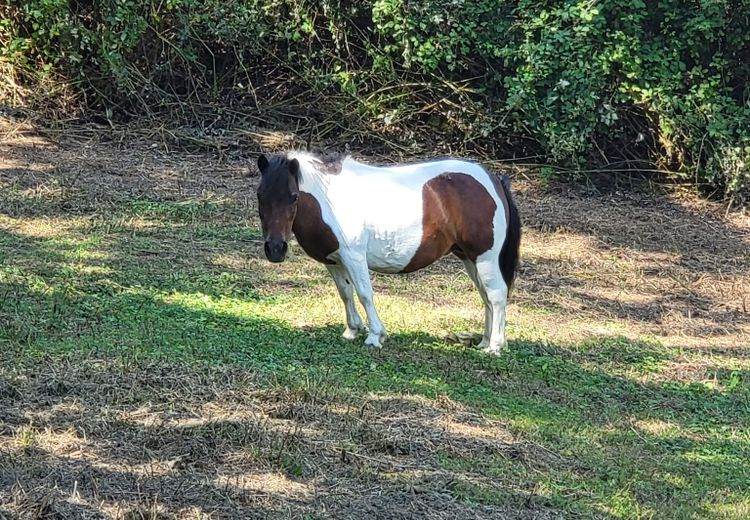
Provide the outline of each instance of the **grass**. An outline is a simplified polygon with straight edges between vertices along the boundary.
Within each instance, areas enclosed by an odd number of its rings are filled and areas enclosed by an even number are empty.
[[[532,283],[550,252],[535,255],[532,245],[549,244],[553,233],[531,227],[526,241],[527,277],[522,276],[509,316],[510,352],[494,358],[447,341],[447,333],[481,329],[479,300],[456,262],[448,262],[417,275],[375,278],[379,309],[391,335],[385,349],[373,352],[341,339],[343,310],[325,270],[295,250],[287,263],[274,267],[261,258],[255,216],[243,204],[209,197],[174,200],[130,196],[125,189],[79,213],[68,208],[87,193],[74,191],[66,198],[33,196],[10,180],[0,196],[0,420],[0,515],[127,518],[204,518],[251,515],[293,517],[435,516],[485,518],[745,518],[750,508],[750,357],[745,349],[721,351],[693,348],[643,329],[632,317],[604,316],[605,302],[592,315],[561,305],[587,279],[581,267],[553,280],[558,292],[551,296]],[[611,249],[589,250],[611,266]],[[620,265],[617,283],[627,285],[628,270]]]

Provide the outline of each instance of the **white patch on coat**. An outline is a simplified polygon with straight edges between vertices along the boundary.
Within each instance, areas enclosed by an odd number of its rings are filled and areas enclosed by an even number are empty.
[[[502,202],[487,171],[475,162],[451,159],[387,167],[375,167],[358,162],[350,157],[343,159],[340,174],[328,175],[318,172],[315,165],[321,161],[308,153],[289,153],[289,158],[296,158],[300,164],[300,190],[311,194],[320,204],[322,217],[339,241],[340,249],[328,258],[338,261],[341,248],[345,247],[365,258],[369,269],[383,273],[396,273],[402,271],[415,255],[422,241],[423,213],[423,187],[430,180],[446,172],[467,174],[480,182],[496,203],[498,210],[494,216],[495,229],[505,230],[505,215]]]

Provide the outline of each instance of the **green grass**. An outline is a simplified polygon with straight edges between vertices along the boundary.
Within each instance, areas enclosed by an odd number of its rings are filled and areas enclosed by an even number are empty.
[[[386,348],[375,353],[340,339],[343,311],[324,269],[295,252],[287,264],[275,267],[260,259],[257,228],[247,225],[244,214],[218,204],[124,201],[113,212],[49,219],[38,215],[38,200],[24,217],[22,200],[13,198],[15,217],[0,215],[0,359],[5,366],[18,366],[38,359],[69,360],[95,358],[133,362],[187,363],[193,365],[242,367],[264,384],[299,390],[321,385],[325,392],[342,392],[354,400],[370,395],[417,395],[432,399],[447,398],[506,425],[515,436],[549,454],[529,459],[506,453],[453,453],[438,446],[437,469],[468,471],[479,480],[448,483],[445,490],[455,499],[469,503],[523,506],[525,500],[572,515],[629,518],[743,518],[750,507],[750,368],[747,358],[730,360],[713,370],[711,381],[671,377],[669,363],[675,360],[711,363],[704,354],[667,348],[654,338],[597,334],[583,341],[564,341],[565,331],[554,334],[535,320],[553,311],[514,310],[510,323],[510,352],[495,358],[442,340],[446,332],[480,327],[480,305],[468,281],[449,268],[403,278],[377,277],[378,303],[390,335]],[[289,457],[281,462],[290,474],[300,477],[305,470],[299,461]],[[31,432],[26,432],[24,442],[33,443]]]

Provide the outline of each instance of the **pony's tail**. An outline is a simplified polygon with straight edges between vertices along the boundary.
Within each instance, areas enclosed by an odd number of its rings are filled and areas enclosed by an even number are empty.
[[[500,252],[499,260],[501,272],[509,291],[512,286],[519,260],[519,255],[521,236],[521,222],[518,210],[510,191],[510,177],[503,175],[500,179],[500,183],[505,195],[508,206],[508,220],[506,237]]]

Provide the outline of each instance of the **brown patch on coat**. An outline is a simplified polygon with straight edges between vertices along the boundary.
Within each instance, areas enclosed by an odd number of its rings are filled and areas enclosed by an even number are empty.
[[[323,221],[320,205],[316,199],[308,193],[300,192],[299,197],[296,216],[292,228],[294,234],[303,250],[312,258],[322,263],[329,264],[335,264],[327,256],[339,249],[339,242],[330,227]]]
[[[492,196],[482,184],[468,174],[462,173],[446,172],[428,181],[423,188],[423,234],[421,243],[414,256],[402,272],[412,272],[431,264],[446,254],[453,252],[460,258],[475,261],[477,257],[491,248],[494,241],[493,220],[497,205]]]

